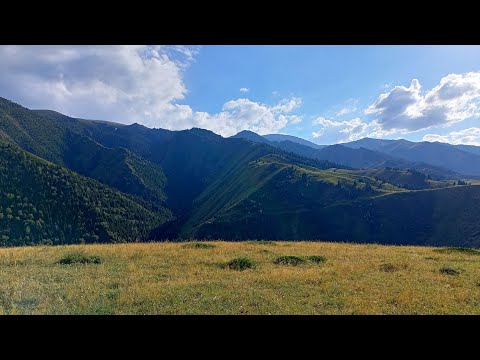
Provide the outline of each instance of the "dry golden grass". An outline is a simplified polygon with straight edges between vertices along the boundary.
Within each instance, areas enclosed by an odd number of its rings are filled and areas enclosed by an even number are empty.
[[[9,314],[480,314],[480,256],[454,252],[440,253],[426,247],[407,247],[309,242],[279,242],[271,244],[212,242],[213,248],[185,247],[178,243],[166,243],[7,248],[0,249],[0,313]],[[326,262],[317,264],[310,262],[297,266],[274,265],[274,259],[284,255],[320,255],[326,257]],[[99,256],[103,262],[97,264],[62,265],[57,262],[66,255],[79,250],[91,256]],[[228,261],[240,257],[248,257],[254,261],[256,267],[242,271],[232,270],[225,266]],[[458,275],[449,275],[439,270],[446,267],[461,271]]]

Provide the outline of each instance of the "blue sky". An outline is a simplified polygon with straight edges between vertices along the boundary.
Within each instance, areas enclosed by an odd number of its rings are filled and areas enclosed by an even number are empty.
[[[284,133],[298,136],[320,144],[328,144],[355,140],[366,136],[382,138],[437,141],[480,145],[480,46],[260,46],[0,46],[0,95],[30,108],[50,108],[71,116],[129,123],[137,122],[150,127],[160,127],[176,130],[194,127],[207,128],[226,137],[246,129],[261,133]]]

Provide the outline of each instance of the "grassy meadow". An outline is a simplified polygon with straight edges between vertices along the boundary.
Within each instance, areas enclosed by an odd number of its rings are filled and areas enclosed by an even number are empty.
[[[217,241],[197,243],[143,243],[108,245],[44,246],[0,249],[0,314],[480,314],[480,251],[442,248],[309,242],[226,242]]]

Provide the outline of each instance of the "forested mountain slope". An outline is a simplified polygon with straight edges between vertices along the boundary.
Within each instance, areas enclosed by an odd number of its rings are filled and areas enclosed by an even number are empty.
[[[172,218],[170,211],[160,208],[152,210],[140,201],[105,186],[94,180],[83,177],[57,165],[48,162],[11,145],[0,142],[0,240],[2,245],[16,245],[40,243],[63,244],[85,242],[120,242],[146,240],[150,228],[157,226]]]

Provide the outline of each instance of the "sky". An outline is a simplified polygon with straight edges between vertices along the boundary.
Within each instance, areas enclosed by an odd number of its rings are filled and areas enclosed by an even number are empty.
[[[319,144],[335,144],[368,137],[390,139],[402,138],[413,141],[438,141],[456,144],[480,145],[480,46],[219,46],[10,46],[0,46],[0,95],[31,109],[52,109],[73,117],[113,121],[126,124],[138,123],[150,127],[179,130],[197,127],[208,129],[226,137],[243,130],[250,130],[262,134],[279,133],[297,136]]]

